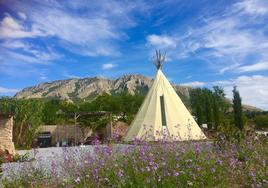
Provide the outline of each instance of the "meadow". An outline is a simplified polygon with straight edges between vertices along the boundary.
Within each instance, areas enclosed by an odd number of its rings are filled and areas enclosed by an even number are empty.
[[[220,135],[217,140],[213,141],[191,142],[161,142],[147,143],[137,140],[132,143],[122,148],[118,149],[112,145],[102,145],[96,139],[93,151],[68,150],[67,148],[63,149],[61,155],[55,157],[49,169],[41,165],[36,165],[36,160],[29,162],[21,169],[2,178],[3,187],[73,187],[77,188],[92,187],[268,187],[268,143],[267,138],[263,137],[249,136],[243,139],[238,140],[228,141]],[[38,162],[42,164],[41,158]]]

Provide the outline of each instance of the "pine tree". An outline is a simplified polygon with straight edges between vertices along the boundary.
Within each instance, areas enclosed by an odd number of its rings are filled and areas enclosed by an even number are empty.
[[[243,114],[241,100],[241,98],[239,92],[236,87],[237,86],[234,86],[233,91],[233,106],[234,116],[234,120],[235,126],[241,130],[243,130],[244,127]]]

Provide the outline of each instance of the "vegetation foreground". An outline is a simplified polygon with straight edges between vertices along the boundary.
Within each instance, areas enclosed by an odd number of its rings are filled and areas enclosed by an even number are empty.
[[[119,151],[112,147],[100,145],[96,142],[94,153],[89,152],[67,151],[63,152],[62,161],[56,160],[52,161],[50,170],[35,165],[36,161],[30,162],[21,170],[2,178],[4,187],[268,187],[268,143],[267,138],[248,137],[239,141],[226,141],[223,139],[213,142],[192,142],[170,143],[159,142],[157,143],[144,143],[137,141],[123,149]]]

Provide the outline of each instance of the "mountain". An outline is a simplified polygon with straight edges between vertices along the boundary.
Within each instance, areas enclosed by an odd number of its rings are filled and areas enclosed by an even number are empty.
[[[124,75],[116,79],[108,79],[99,77],[76,79],[61,80],[39,84],[38,86],[28,87],[22,90],[15,95],[15,98],[54,98],[63,99],[71,101],[74,101],[78,99],[91,99],[99,94],[104,93],[114,94],[126,91],[132,94],[146,94],[153,82],[153,79],[142,75]],[[183,97],[189,98],[189,91],[190,87],[175,85],[173,85],[178,94]]]
[[[115,94],[124,91],[126,91],[132,94],[140,94],[145,95],[148,91],[153,82],[153,79],[142,75],[124,75],[116,79],[109,79],[101,77],[86,78],[78,79],[77,78],[43,83],[32,87],[25,88],[16,94],[15,97],[19,99],[23,98],[27,99],[32,98],[54,98],[66,100],[71,101],[75,101],[83,99],[91,100],[101,93]],[[173,84],[173,86],[178,94],[184,102],[189,104],[189,92],[192,88],[190,87]],[[243,105],[244,110],[253,111],[262,111],[261,109],[251,106],[247,105]],[[227,101],[231,103],[231,101],[227,99]]]

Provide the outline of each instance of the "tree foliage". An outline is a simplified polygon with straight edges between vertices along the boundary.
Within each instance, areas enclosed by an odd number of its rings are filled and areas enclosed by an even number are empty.
[[[107,111],[111,112],[115,115],[120,117],[122,121],[127,122],[128,124],[132,121],[142,102],[144,97],[141,95],[132,95],[126,92],[124,92],[114,95],[110,95],[105,93],[101,95],[99,95],[96,99],[91,102],[87,102],[83,103],[79,106],[79,110],[83,112],[94,111]],[[94,117],[90,118],[92,119],[81,118],[84,124],[86,123],[90,124],[90,122],[94,122]]]
[[[245,111],[244,113],[246,117],[250,123],[254,124],[257,129],[268,129],[268,111]]]
[[[18,99],[6,97],[0,98],[0,113],[10,113],[14,114],[14,140],[17,147],[29,147],[33,139],[36,135],[38,127],[45,124],[49,125],[58,124],[56,125],[67,124],[74,124],[74,113],[77,112],[105,111],[109,111],[115,116],[119,116],[121,121],[129,123],[133,120],[135,114],[138,110],[143,100],[143,96],[139,95],[131,95],[128,93],[125,92],[114,95],[104,94],[98,96],[92,101],[87,101],[76,103],[69,102],[64,100],[52,99]],[[110,120],[108,116],[98,117],[87,117],[82,116],[77,119],[77,124],[92,128],[94,130],[100,129],[105,126]]]
[[[141,105],[145,95],[132,95],[126,92],[116,94],[110,95],[106,93],[97,96],[94,100],[88,101],[78,101],[74,103],[68,101],[55,99],[19,99],[4,97],[0,98],[0,113],[13,113],[15,121],[14,128],[14,139],[16,146],[30,146],[31,142],[36,135],[37,130],[40,125],[49,124],[55,124],[59,125],[64,124],[74,124],[74,113],[81,112],[104,111],[112,112],[112,117],[130,124]],[[213,129],[225,132],[229,131],[225,130],[232,130],[230,132],[235,132],[239,129],[243,129],[245,119],[242,112],[241,99],[235,87],[234,92],[234,101],[233,99],[234,115],[230,110],[230,103],[226,100],[224,90],[220,87],[216,86],[211,89],[202,88],[198,88],[190,90],[190,99],[186,106],[191,109],[192,113],[196,118],[199,125],[206,123],[209,129]],[[97,130],[103,128],[110,120],[111,116],[94,117],[80,116],[76,122],[81,125]],[[248,114],[258,128],[267,127],[267,114]]]
[[[42,114],[44,105],[43,101],[38,99],[18,100],[10,98],[2,98],[0,102],[0,111],[3,113],[10,113],[14,114],[14,123],[15,121],[14,130],[14,138],[13,138],[15,142],[18,146],[28,146],[31,142],[35,134],[36,130],[42,122]]]
[[[228,103],[225,99],[225,95],[223,89],[217,86],[215,86],[212,91],[206,88],[197,88],[190,91],[190,100],[191,108],[193,112],[197,119],[197,123],[200,125],[205,123],[207,124],[209,129],[213,128],[217,129],[218,125],[223,124],[226,120],[225,121],[226,115],[226,113],[229,107]]]
[[[236,87],[236,85],[233,89],[233,106],[234,118],[234,122],[235,126],[241,130],[245,129],[244,128],[245,120],[244,114],[243,116],[242,104],[241,100],[242,102],[242,100],[240,96],[239,92]]]
[[[256,124],[256,128],[260,129],[264,128],[268,129],[268,113],[266,114],[258,115],[254,117],[254,123]]]

